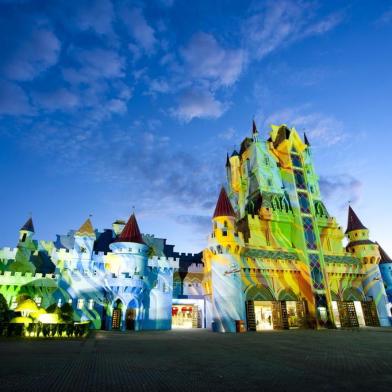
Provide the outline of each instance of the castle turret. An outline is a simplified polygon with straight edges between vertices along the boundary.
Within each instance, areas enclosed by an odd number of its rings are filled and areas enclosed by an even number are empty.
[[[126,222],[123,220],[119,220],[119,219],[112,223],[112,229],[115,235],[117,236],[121,233],[125,226]]]
[[[31,240],[35,232],[33,223],[32,218],[31,216],[20,229],[19,232],[19,242],[26,242],[27,240]]]
[[[213,237],[216,238],[216,241],[223,246],[229,246],[231,244],[236,242],[235,238],[237,234],[235,226],[235,213],[230,201],[227,195],[225,188],[222,186],[216,206],[213,216]]]
[[[378,244],[381,258],[380,259],[379,266],[382,278],[388,299],[390,316],[392,316],[391,310],[392,306],[392,260],[391,258],[382,247]]]
[[[236,228],[235,219],[236,215],[224,187],[222,187],[219,196],[213,216],[213,231],[209,241],[210,251],[205,259],[205,271],[208,278],[205,283],[208,288],[207,292],[211,293],[210,304],[212,308],[212,316],[215,330],[223,332],[236,332],[235,320],[244,320],[243,300],[241,294],[241,279],[240,256],[242,241],[237,232]]]
[[[110,248],[114,254],[110,264],[109,269],[116,274],[123,273],[128,273],[131,275],[145,275],[146,272],[148,256],[147,255],[148,247],[144,242],[134,213],[133,212],[120,234],[112,244],[110,244]]]
[[[240,192],[241,184],[240,162],[240,158],[238,152],[234,150],[229,159],[227,163],[227,167],[230,172],[230,175],[228,175],[230,191],[236,193]]]
[[[33,222],[31,216],[19,230],[19,238],[16,255],[15,256],[15,261],[11,263],[9,268],[11,271],[26,272],[30,272],[34,273],[36,269],[35,265],[30,261],[31,255],[35,249],[35,245],[33,241],[33,237],[35,232]]]
[[[346,232],[349,242],[347,246],[347,250],[355,256],[361,259],[364,264],[374,264],[379,261],[380,256],[377,245],[369,239],[369,230],[363,224],[351,206],[349,206],[348,219],[348,223]]]
[[[91,268],[92,252],[93,252],[94,242],[96,239],[96,235],[90,219],[89,217],[80,227],[75,233],[74,237],[75,239],[74,245],[74,249],[78,255],[78,261],[77,268],[82,270],[86,270]]]
[[[378,245],[369,239],[369,230],[361,221],[350,205],[348,215],[348,223],[346,232],[349,242],[347,246],[347,251],[357,258],[361,260],[363,272],[364,272],[363,286],[366,300],[375,302],[379,319],[381,326],[390,326],[390,322],[389,318],[390,312],[387,297],[380,270],[379,265],[381,257]]]

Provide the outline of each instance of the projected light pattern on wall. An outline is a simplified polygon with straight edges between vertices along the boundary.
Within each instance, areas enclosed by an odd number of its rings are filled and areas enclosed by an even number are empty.
[[[97,329],[142,330],[171,328],[172,293],[173,289],[173,274],[179,265],[178,259],[149,255],[153,247],[145,244],[141,235],[134,214],[127,223],[121,224],[114,233],[107,252],[94,252],[94,244],[96,240],[96,233],[89,218],[76,232],[71,233],[73,246],[68,248],[62,247],[58,248],[55,243],[38,243],[33,240],[34,230],[31,219],[20,229],[20,240],[16,249],[0,249],[0,258],[4,270],[0,275],[0,292],[11,311],[18,314],[18,305],[28,297],[39,303],[39,308],[48,310],[49,314],[57,314],[61,316],[61,309],[68,305],[72,310],[72,321],[78,323],[89,322],[91,328]],[[37,260],[37,255],[46,262],[46,267]],[[49,273],[35,272],[46,268]]]
[[[383,286],[384,278],[388,281],[387,267],[378,268],[386,258],[381,255],[379,246],[369,240],[369,233],[350,207],[347,234],[349,241],[347,248],[343,246],[344,234],[335,219],[330,216],[321,198],[318,180],[312,161],[312,150],[308,139],[302,140],[294,128],[289,129],[286,125],[273,126],[268,141],[260,141],[257,128],[254,122],[251,136],[244,139],[239,149],[226,158],[227,188],[222,187],[212,220],[212,232],[203,255],[205,265],[204,286],[212,314],[213,326],[216,330],[229,332],[240,331],[243,323],[248,331],[281,328],[361,326],[391,326],[391,305]]]
[[[244,139],[239,149],[228,155],[226,164],[227,186],[221,189],[212,219],[212,230],[203,254],[179,254],[163,239],[141,234],[134,213],[127,222],[116,220],[111,228],[99,233],[88,218],[79,229],[57,237],[56,241],[39,241],[34,239],[34,227],[31,217],[20,230],[17,248],[0,248],[0,327],[5,323],[23,326],[25,333],[67,334],[80,333],[80,326],[71,332],[71,326],[88,324],[92,329],[147,330],[206,327],[219,332],[261,331],[273,329],[384,326],[391,326],[392,275],[391,260],[378,244],[371,241],[369,232],[350,206],[346,234],[329,213],[321,197],[318,180],[312,161],[312,149],[306,135],[303,141],[295,129],[284,125],[273,126],[268,141],[260,141],[257,127],[253,123],[252,136]],[[41,314],[29,313],[22,306],[28,300],[36,304]],[[345,234],[348,240],[347,246],[342,245]]]

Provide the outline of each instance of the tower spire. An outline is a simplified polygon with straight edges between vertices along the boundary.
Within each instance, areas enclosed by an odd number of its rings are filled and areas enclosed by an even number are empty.
[[[230,216],[235,217],[235,213],[230,201],[228,197],[225,189],[224,186],[222,186],[216,206],[214,213],[213,218],[224,216]]]
[[[367,229],[362,223],[355,212],[350,205],[349,207],[348,214],[348,224],[346,232],[346,234],[352,231],[361,230],[367,230]]]
[[[116,240],[116,242],[131,242],[135,243],[144,244],[136,218],[135,213],[132,213],[127,223],[123,229],[119,236]]]
[[[311,145],[309,141],[305,132],[304,133],[304,139],[305,143],[309,148]]]
[[[75,234],[81,236],[94,236],[95,234],[94,227],[93,229],[92,223],[90,218],[92,215],[90,214],[88,219],[86,219],[86,220],[77,231]]]
[[[31,212],[29,218],[21,228],[20,230],[22,230],[34,233],[35,232],[33,223],[31,215]]]
[[[391,257],[389,257],[385,250],[377,243],[377,245],[378,245],[381,258],[380,260],[380,264],[392,263],[392,261]]]
[[[253,139],[256,143],[258,140],[258,131],[254,118],[252,121],[252,133]]]

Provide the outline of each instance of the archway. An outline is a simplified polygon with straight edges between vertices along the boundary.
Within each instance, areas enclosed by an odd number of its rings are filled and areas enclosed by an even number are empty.
[[[361,289],[353,287],[349,287],[351,288],[346,288],[343,292],[343,301],[359,301],[359,302],[364,300],[364,296],[362,291],[361,290]]]
[[[127,307],[125,318],[125,323],[127,331],[128,330],[135,330],[136,324],[137,311],[138,305],[135,299],[132,299],[129,303]]]
[[[286,290],[282,290],[279,294],[278,299],[280,301],[299,301],[298,296],[290,289]]]
[[[113,306],[112,317],[112,329],[117,330],[119,330],[121,326],[122,315],[123,305],[122,301],[119,299],[118,299],[114,302]]]
[[[251,286],[246,292],[246,297],[247,301],[275,301],[275,297],[274,296],[269,288],[261,285],[257,285],[259,286]]]

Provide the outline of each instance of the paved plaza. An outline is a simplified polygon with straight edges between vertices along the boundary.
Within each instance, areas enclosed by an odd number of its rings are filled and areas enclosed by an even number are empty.
[[[216,334],[203,330],[127,333],[99,331],[93,333],[86,340],[31,340],[0,338],[0,391],[20,391],[189,391],[392,391],[392,333],[387,330],[376,329],[371,330],[337,331],[277,331],[231,335]]]

